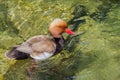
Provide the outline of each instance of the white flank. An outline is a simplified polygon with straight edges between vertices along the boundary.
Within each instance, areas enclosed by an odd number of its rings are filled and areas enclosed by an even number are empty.
[[[42,53],[38,55],[31,55],[33,54],[29,55],[36,60],[44,60],[52,56],[54,54],[52,53],[45,52],[43,53]]]

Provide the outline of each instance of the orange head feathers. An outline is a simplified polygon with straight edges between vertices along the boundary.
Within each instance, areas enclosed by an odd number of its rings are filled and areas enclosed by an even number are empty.
[[[56,20],[55,18],[51,24],[50,23],[49,30],[53,37],[58,38],[60,38],[62,33],[66,32],[67,33],[72,35],[73,34],[75,33],[69,29],[68,30],[68,26],[66,22],[58,18],[56,18]]]

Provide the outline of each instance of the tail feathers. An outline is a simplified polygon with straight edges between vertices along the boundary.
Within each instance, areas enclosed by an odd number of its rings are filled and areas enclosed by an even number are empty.
[[[21,60],[29,58],[31,56],[29,54],[21,52],[15,49],[18,47],[13,47],[11,50],[5,53],[6,57],[10,59]]]

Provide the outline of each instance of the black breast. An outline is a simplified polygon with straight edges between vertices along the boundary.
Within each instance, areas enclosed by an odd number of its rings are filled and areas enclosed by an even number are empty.
[[[54,55],[61,51],[63,49],[65,41],[63,37],[59,38],[54,38],[56,45],[56,50],[54,54]]]

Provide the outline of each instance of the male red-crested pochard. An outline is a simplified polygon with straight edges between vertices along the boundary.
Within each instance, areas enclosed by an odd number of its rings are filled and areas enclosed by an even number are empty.
[[[29,39],[20,45],[13,47],[10,51],[9,50],[6,54],[7,57],[11,59],[13,59],[20,60],[25,59],[30,57],[36,60],[44,60],[54,55],[60,51],[61,51],[64,46],[64,39],[62,35],[62,33],[66,32],[67,33],[72,35],[73,34],[75,33],[73,32],[69,29],[68,30],[68,26],[66,22],[58,18],[55,19],[54,19],[52,23],[51,23],[49,27],[49,31],[51,34],[51,36],[45,35],[40,35],[29,38]]]

